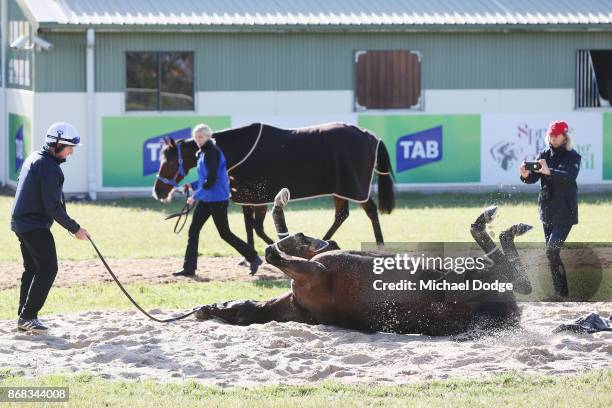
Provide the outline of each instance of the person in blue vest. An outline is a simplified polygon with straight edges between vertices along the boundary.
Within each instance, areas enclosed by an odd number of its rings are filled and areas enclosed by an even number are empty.
[[[187,203],[191,205],[195,204],[193,215],[188,234],[188,242],[185,254],[183,268],[172,275],[177,276],[194,276],[197,268],[197,256],[200,232],[203,226],[211,215],[220,237],[240,253],[250,263],[250,274],[254,275],[263,262],[252,247],[232,233],[229,226],[227,213],[230,195],[229,179],[227,173],[225,156],[212,137],[212,131],[206,124],[200,124],[193,129],[192,136],[199,148],[197,162],[198,180],[190,185],[194,193],[187,199]]]
[[[58,266],[55,242],[50,229],[54,220],[80,240],[88,240],[89,233],[67,214],[63,192],[64,175],[60,167],[73,152],[75,146],[80,146],[80,136],[74,127],[68,123],[61,122],[52,125],[47,131],[45,141],[42,149],[29,155],[22,166],[18,180],[15,197],[11,212],[11,229],[18,238],[23,259],[24,271],[21,278],[17,326],[19,330],[31,332],[44,332],[49,329],[38,320],[38,312],[42,309],[58,271]]]
[[[543,226],[546,244],[546,252],[552,277],[555,299],[566,298],[569,293],[566,272],[560,256],[560,251],[573,225],[578,223],[577,185],[576,180],[579,173],[581,162],[581,157],[572,147],[572,139],[568,132],[568,124],[563,121],[555,121],[550,124],[547,133],[547,140],[549,147],[542,151],[537,158],[542,168],[533,172],[526,169],[525,161],[519,167],[521,181],[528,184],[536,183],[539,179],[541,186],[539,197],[539,213]]]

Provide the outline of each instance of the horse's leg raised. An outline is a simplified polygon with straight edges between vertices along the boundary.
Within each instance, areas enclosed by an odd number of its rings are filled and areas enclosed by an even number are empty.
[[[376,242],[379,249],[384,249],[384,241],[382,232],[378,216],[378,209],[373,199],[369,198],[367,202],[360,204],[365,211],[372,223],[373,228]]]
[[[239,325],[261,324],[273,321],[283,322],[292,321],[307,323],[314,323],[306,311],[301,308],[295,301],[293,294],[290,292],[265,302],[249,300],[241,301],[232,301],[219,304],[203,305],[195,314],[197,320],[207,320],[213,318],[218,318],[230,324]]]
[[[263,226],[264,221],[267,211],[267,206],[254,206],[254,213],[255,216],[254,221],[254,228],[257,235],[264,241],[269,245],[275,242],[268,236],[267,236],[264,230],[264,224]]]
[[[348,217],[349,215],[349,205],[347,200],[335,196],[333,197],[335,208],[335,217],[334,222],[330,228],[322,239],[325,240],[329,240],[334,234],[337,230]]]
[[[525,267],[521,260],[515,245],[514,240],[515,236],[521,236],[533,228],[531,225],[521,223],[514,225],[499,234],[499,236],[501,245],[503,250],[511,264],[515,269],[518,274],[517,279],[517,285],[520,285],[523,291],[530,293],[532,289],[531,283],[527,275]]]
[[[497,213],[497,206],[492,206],[484,210],[471,226],[470,232],[476,242],[482,249],[485,253],[485,257],[491,260],[494,264],[495,271],[500,274],[504,278],[515,285],[516,292],[522,294],[529,294],[531,291],[531,285],[526,285],[524,280],[519,279],[519,274],[512,263],[511,264],[506,254],[496,246],[489,235],[486,230],[486,224],[490,223],[495,217]]]

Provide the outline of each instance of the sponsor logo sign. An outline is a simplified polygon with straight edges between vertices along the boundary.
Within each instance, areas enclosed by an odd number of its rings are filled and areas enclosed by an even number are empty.
[[[578,181],[593,182],[601,181],[602,167],[602,128],[601,113],[562,113],[558,114],[482,114],[482,140],[481,159],[482,163],[481,178],[483,184],[520,184],[518,166],[524,161],[534,161],[543,150],[547,148],[546,134],[550,121],[562,119],[568,122],[573,141],[573,147],[582,157],[581,167]]]
[[[9,172],[9,179],[13,181],[17,181],[22,166],[24,162],[31,150],[30,121],[28,117],[12,113],[9,113],[8,117],[9,123],[8,144],[9,152],[8,150]]]
[[[400,172],[442,160],[443,126],[438,126],[433,128],[410,134],[398,138],[396,145],[396,171]]]
[[[480,181],[480,115],[359,115],[358,122],[359,126],[366,128],[382,139],[389,152],[398,183],[471,183]]]
[[[144,141],[142,147],[143,167],[142,172],[143,176],[154,174],[156,174],[160,166],[160,154],[164,145],[163,140],[165,137],[172,138],[176,141],[189,138],[191,135],[191,128],[186,128],[150,138]]]
[[[200,123],[206,123],[214,130],[230,128],[231,121],[229,116],[210,116],[159,117],[149,116],[138,117],[130,116],[124,117],[102,117],[102,184],[104,188],[152,187],[156,179],[156,175],[160,165],[160,155],[163,144],[162,140],[164,136],[172,137],[176,140],[187,138],[191,136],[191,129]],[[196,171],[191,171],[185,182],[192,181],[197,177]]]

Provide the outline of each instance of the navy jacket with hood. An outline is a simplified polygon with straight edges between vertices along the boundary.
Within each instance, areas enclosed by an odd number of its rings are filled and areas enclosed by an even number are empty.
[[[66,212],[63,191],[64,175],[59,165],[66,160],[56,159],[48,150],[43,149],[31,154],[24,162],[20,174],[11,213],[11,229],[17,233],[22,233],[37,229],[49,229],[55,220],[71,233],[76,233],[80,227],[78,223],[68,216]]]

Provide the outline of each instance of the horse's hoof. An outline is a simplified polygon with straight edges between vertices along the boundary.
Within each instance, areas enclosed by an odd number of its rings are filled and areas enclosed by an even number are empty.
[[[208,309],[208,306],[202,306],[197,310],[195,314],[195,318],[200,321],[202,321],[207,320],[211,318],[211,316]]]
[[[276,196],[274,200],[274,203],[275,207],[284,208],[289,201],[290,199],[290,193],[289,189],[285,188],[282,188]]]
[[[533,229],[533,226],[527,224],[521,223],[514,225],[515,231],[515,236],[519,236],[523,235],[532,229]]]
[[[486,208],[483,214],[485,218],[485,223],[490,223],[495,218],[497,214],[498,208],[497,206],[491,206],[487,208]]]
[[[250,265],[248,261],[244,258],[243,257],[236,265],[236,266],[243,267],[249,267]]]
[[[497,206],[490,206],[483,211],[476,220],[474,224],[473,223],[473,227],[475,227],[479,225],[481,226],[489,223],[496,217],[498,208]]]
[[[522,236],[533,228],[533,226],[527,224],[519,223],[512,226],[501,233],[500,234],[500,241],[513,241],[514,238],[518,236]]]

